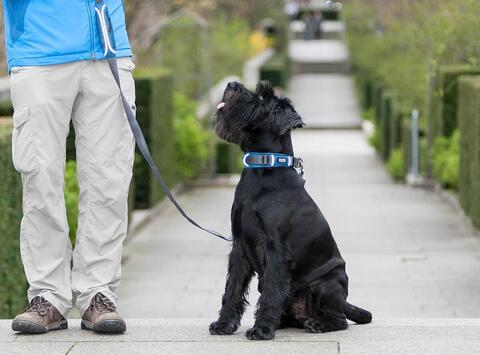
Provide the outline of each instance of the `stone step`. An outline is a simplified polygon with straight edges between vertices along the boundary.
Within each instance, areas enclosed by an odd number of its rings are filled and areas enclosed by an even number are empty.
[[[339,40],[343,39],[345,28],[344,23],[340,21],[324,21],[322,24],[322,39],[327,39]],[[292,21],[290,24],[290,30],[292,34],[293,39],[299,39],[304,40],[304,33],[306,25],[304,21]]]
[[[372,354],[477,354],[480,347],[480,319],[411,319],[375,320],[371,325],[351,325],[348,330],[321,334],[311,334],[299,329],[278,330],[274,341],[250,341],[245,338],[246,326],[241,327],[237,333],[231,336],[211,336],[208,331],[210,320],[180,319],[145,319],[141,320],[127,320],[128,328],[124,335],[101,335],[80,329],[79,320],[71,320],[69,329],[40,335],[17,335],[10,330],[11,320],[0,320],[0,355],[33,354],[37,355],[84,354],[106,355],[155,354],[212,354],[247,355],[280,354]]]
[[[293,101],[297,110],[301,115],[306,124],[306,128],[323,129],[360,129],[361,122],[358,105],[354,93],[354,85],[351,77],[347,75],[337,74],[299,74],[292,77],[289,87],[289,96]]]
[[[348,51],[343,41],[337,40],[314,40],[310,41],[300,40],[291,40],[289,47],[289,57],[292,64],[292,74],[319,73],[339,73],[346,74],[350,73],[350,67]]]

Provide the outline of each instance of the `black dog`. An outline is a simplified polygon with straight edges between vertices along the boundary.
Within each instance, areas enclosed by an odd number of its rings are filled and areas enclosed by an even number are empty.
[[[317,206],[304,188],[304,181],[293,168],[261,168],[257,169],[244,169],[237,187],[231,215],[234,240],[229,259],[227,282],[218,321],[210,325],[210,333],[216,335],[231,335],[239,328],[240,321],[247,304],[246,295],[253,274],[258,274],[260,296],[255,314],[255,326],[246,332],[247,339],[255,340],[273,339],[277,328],[297,327],[313,333],[341,330],[348,328],[347,319],[362,324],[371,322],[371,313],[346,302],[348,291],[348,280],[345,270],[345,263],[340,254],[327,222]],[[301,117],[296,113],[289,100],[276,97],[271,87],[264,83],[259,84],[255,93],[249,91],[239,83],[230,83],[225,91],[223,102],[219,104],[215,122],[216,133],[222,139],[240,146],[244,152],[261,152],[293,154],[290,130],[304,126]]]

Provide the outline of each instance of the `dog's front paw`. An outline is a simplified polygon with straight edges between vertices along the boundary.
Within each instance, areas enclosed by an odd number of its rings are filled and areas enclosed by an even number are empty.
[[[254,326],[254,327],[248,330],[245,335],[250,340],[270,340],[274,338],[275,336],[275,330],[267,327]]]
[[[231,335],[238,329],[239,325],[232,322],[231,322],[215,321],[217,322],[212,322],[209,327],[210,334],[215,335]]]

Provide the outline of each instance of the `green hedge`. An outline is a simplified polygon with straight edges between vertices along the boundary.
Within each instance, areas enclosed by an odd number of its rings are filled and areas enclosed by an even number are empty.
[[[322,9],[321,11],[323,19],[326,20],[337,21],[341,19],[341,11],[326,9]],[[308,14],[315,10],[308,8],[301,8],[296,18],[297,20],[301,20],[304,18],[305,14]]]
[[[360,95],[361,101],[362,109],[365,110],[371,109],[373,105],[374,87],[369,79],[359,78],[359,82],[360,86],[361,96]]]
[[[430,149],[436,138],[440,136],[450,137],[453,132],[458,126],[457,121],[458,99],[458,81],[460,76],[480,74],[480,69],[465,65],[451,65],[449,66],[443,66],[438,69],[436,73],[432,84],[430,104],[430,111],[428,129],[428,139]]]
[[[260,68],[260,80],[270,81],[273,86],[276,87],[287,88],[289,77],[289,62],[286,56],[281,54],[276,54]]]
[[[207,166],[208,161],[212,154],[213,146],[215,141],[211,130],[207,129],[197,117],[197,103],[177,91],[174,95],[174,112],[175,162],[177,174],[180,179],[192,179],[198,176]]]
[[[15,171],[11,161],[11,133],[12,127],[10,122],[2,119],[0,122],[0,193],[0,318],[11,318],[25,307],[27,283],[24,274],[20,256],[19,239],[19,230],[22,213],[21,203],[22,199],[21,184],[20,175]]]
[[[381,115],[381,107],[382,97],[384,89],[383,85],[379,83],[375,83],[372,89],[373,93],[372,98],[372,103],[374,111],[374,115],[377,123],[379,122]]]
[[[433,175],[435,179],[441,183],[443,187],[450,189],[458,189],[459,173],[459,161],[460,157],[459,150],[459,132],[457,128],[450,137],[441,136],[437,137],[430,152],[430,157]]]
[[[378,119],[378,125],[380,132],[380,156],[384,161],[388,161],[390,155],[391,145],[391,127],[392,113],[393,99],[394,95],[390,90],[385,90],[382,94],[380,101],[380,113]]]
[[[219,174],[229,174],[240,173],[243,167],[241,160],[243,154],[237,145],[229,144],[222,142],[218,142],[216,146],[216,172]]]
[[[460,162],[459,185],[459,197],[462,206],[477,227],[480,227],[480,76],[478,77],[462,77],[459,82],[459,109],[458,116],[459,120],[460,142]]]
[[[167,183],[171,185],[175,182],[176,178],[174,151],[173,100],[173,76],[168,70],[155,68],[138,68],[134,73],[136,88],[136,94],[137,118],[155,160]],[[154,178],[149,168],[137,150],[134,169],[135,199],[135,208],[149,208],[162,199],[164,195]]]
[[[8,101],[0,103],[0,117],[7,116],[11,117],[12,115],[13,117],[13,112],[14,110],[12,105],[10,101]]]

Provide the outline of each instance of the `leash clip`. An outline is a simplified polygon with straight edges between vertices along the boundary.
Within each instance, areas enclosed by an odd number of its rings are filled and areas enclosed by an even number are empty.
[[[302,177],[304,176],[304,162],[302,158],[294,158],[294,162],[293,166],[299,175]]]

